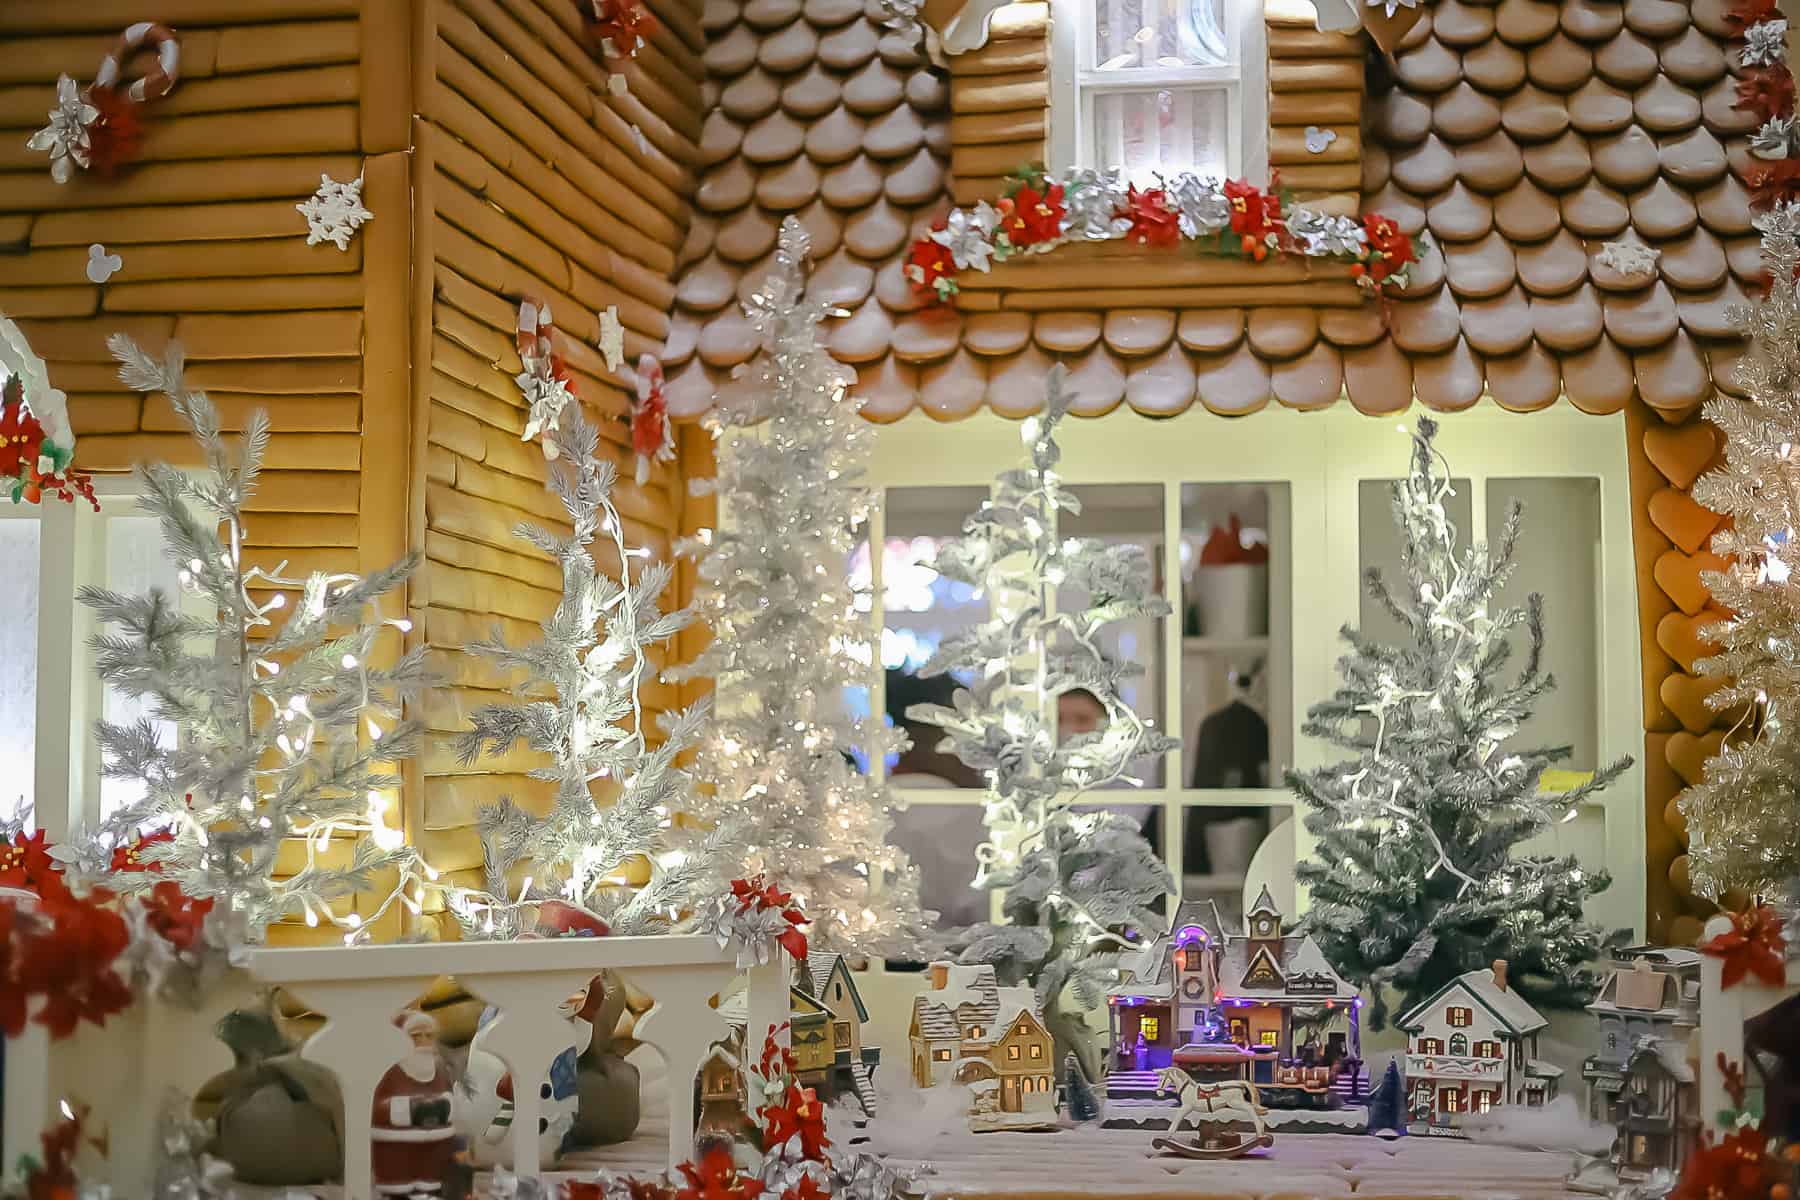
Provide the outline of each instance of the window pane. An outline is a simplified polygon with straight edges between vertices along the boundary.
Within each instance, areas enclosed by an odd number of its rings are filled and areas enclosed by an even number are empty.
[[[1228,96],[1222,89],[1196,89],[1099,92],[1093,96],[1093,137],[1094,165],[1100,169],[1120,168],[1139,182],[1158,171],[1168,173],[1187,171],[1207,177],[1225,174],[1229,147],[1227,134]]]
[[[907,852],[918,869],[923,907],[938,911],[940,928],[962,927],[989,919],[990,893],[971,887],[977,868],[976,848],[988,838],[981,805],[959,803],[945,804],[920,802],[901,807],[894,814],[894,826],[888,841]],[[895,801],[905,801],[905,791],[895,791]]]
[[[34,517],[0,518],[0,560],[10,565],[0,573],[0,782],[0,815],[10,816],[19,804],[31,805],[34,798],[35,766],[34,752],[36,708],[40,522]]]
[[[108,518],[105,524],[106,550],[106,582],[109,587],[127,593],[144,593],[156,587],[178,603],[181,594],[175,566],[167,561],[159,520],[145,515],[124,515]],[[104,778],[100,782],[100,816],[102,820],[122,806],[142,799],[145,790],[140,781]],[[152,714],[149,699],[130,698],[108,688],[104,701],[104,719],[116,724],[134,722]],[[157,721],[162,743],[171,744],[176,733],[173,722]]]
[[[1151,571],[1151,586],[1155,594],[1168,595],[1163,578],[1164,513],[1163,488],[1159,485],[1073,485],[1069,490],[1081,501],[1082,513],[1060,515],[1057,532],[1064,538],[1095,538],[1109,544],[1135,546],[1141,550]],[[1108,624],[1099,630],[1099,648],[1117,662],[1135,667],[1138,673],[1122,681],[1121,696],[1142,718],[1163,726],[1163,629],[1161,621],[1142,619]],[[1057,717],[1061,737],[1094,730],[1103,714],[1096,703],[1073,693],[1059,698]],[[1163,780],[1162,757],[1140,759],[1130,766],[1127,777],[1154,786]],[[1074,611],[1089,605],[1088,594],[1066,585],[1058,588],[1056,601],[1059,611]],[[1149,805],[1107,805],[1141,820],[1149,816]]]
[[[1517,736],[1518,746],[1571,745],[1574,754],[1563,766],[1576,771],[1591,771],[1598,766],[1598,692],[1599,670],[1597,610],[1600,539],[1600,498],[1597,478],[1513,478],[1487,481],[1487,536],[1490,545],[1499,545],[1508,506],[1516,500],[1523,505],[1523,525],[1515,556],[1516,571],[1498,596],[1502,605],[1523,607],[1532,593],[1543,595],[1546,638],[1543,664],[1558,686],[1539,700]],[[1523,662],[1530,643],[1524,627],[1511,631],[1513,671]]]
[[[1186,484],[1182,493],[1183,642],[1181,736],[1184,786],[1210,789],[1280,787],[1280,773],[1291,760],[1292,732],[1290,609],[1286,524],[1289,502],[1288,484]]]
[[[1296,916],[1293,874],[1294,850],[1291,808],[1284,806],[1190,806],[1183,809],[1184,823],[1182,891],[1184,899],[1215,902],[1224,921],[1234,930],[1241,927],[1246,902],[1267,886],[1278,910],[1290,918]]]
[[[1230,56],[1224,26],[1223,0],[1086,0],[1095,5],[1094,65],[1100,70],[1159,69],[1215,65],[1229,62]]]
[[[1393,480],[1366,479],[1359,482],[1359,516],[1360,578],[1371,568],[1378,568],[1388,585],[1406,595],[1408,585],[1401,567],[1402,535],[1392,508]],[[1410,634],[1364,589],[1360,598],[1359,629],[1379,643],[1402,646],[1413,641]],[[1452,478],[1452,494],[1446,498],[1445,512],[1455,531],[1459,552],[1468,546],[1472,538],[1471,484],[1467,478]]]

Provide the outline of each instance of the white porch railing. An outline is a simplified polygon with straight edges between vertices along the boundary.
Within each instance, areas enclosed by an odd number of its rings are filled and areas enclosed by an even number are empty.
[[[633,1037],[654,1047],[666,1060],[670,1166],[691,1156],[695,1074],[712,1045],[729,1031],[711,999],[741,974],[730,953],[708,937],[689,935],[255,950],[248,955],[248,975],[239,973],[200,1014],[144,1003],[102,1029],[83,1027],[70,1041],[46,1048],[37,1026],[7,1045],[4,1141],[9,1160],[31,1149],[64,1098],[90,1103],[112,1143],[108,1166],[115,1195],[147,1195],[154,1165],[159,1095],[172,1086],[190,1093],[229,1062],[210,1029],[216,1019],[248,998],[250,984],[277,985],[327,1019],[304,1045],[303,1056],[336,1073],[344,1100],[344,1195],[351,1200],[373,1200],[371,1126],[375,1088],[388,1069],[404,1057],[411,1045],[391,1019],[445,976],[499,1011],[482,1044],[505,1062],[516,1080],[542,1080],[555,1057],[578,1040],[580,1029],[560,1008],[602,971],[614,971],[655,1002],[637,1023]],[[749,1041],[759,1049],[766,1032],[787,1021],[787,957],[778,953],[772,963],[748,971]],[[511,1135],[515,1170],[532,1175],[542,1168],[537,1132],[541,1101],[537,1087],[516,1087]]]
[[[1785,960],[1785,982],[1781,987],[1771,986],[1754,975],[1747,976],[1728,989],[1723,986],[1723,958],[1705,954],[1701,961],[1700,1054],[1699,1058],[1700,1096],[1699,1111],[1709,1127],[1714,1115],[1732,1108],[1725,1089],[1725,1080],[1717,1062],[1722,1053],[1727,1061],[1745,1069],[1745,1022],[1800,993],[1800,958],[1790,957]],[[1731,931],[1730,917],[1719,915],[1710,919],[1703,930],[1702,943]]]

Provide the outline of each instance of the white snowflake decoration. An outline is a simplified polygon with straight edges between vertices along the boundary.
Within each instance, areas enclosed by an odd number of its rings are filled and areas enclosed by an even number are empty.
[[[543,430],[559,428],[560,417],[565,407],[576,399],[565,382],[548,371],[534,371],[529,368],[514,378],[529,406],[528,419],[520,439],[528,442]],[[552,459],[558,457],[554,439],[546,438],[542,444],[546,457]]]
[[[1400,8],[1416,8],[1419,0],[1367,0],[1367,6],[1371,8],[1380,8],[1384,10],[1387,17],[1392,19]]]
[[[990,257],[994,252],[994,235],[998,225],[998,212],[989,204],[983,200],[970,209],[953,209],[946,217],[946,228],[929,234],[931,239],[950,250],[953,262],[958,269],[988,270]]]
[[[321,174],[321,185],[309,199],[294,206],[308,221],[308,246],[329,241],[341,251],[347,251],[349,242],[365,222],[372,219],[373,214],[362,206],[361,191],[364,180],[360,174],[354,181],[338,182],[326,174]]]
[[[32,151],[47,151],[51,157],[51,173],[55,183],[64,184],[70,179],[76,166],[86,169],[91,164],[91,143],[89,126],[100,117],[98,109],[87,103],[74,80],[65,74],[58,78],[56,107],[49,112],[49,123],[30,137],[25,145]]]
[[[1661,251],[1632,237],[1605,243],[1596,258],[1597,262],[1625,277],[1646,276],[1655,274]]]
[[[1740,57],[1742,65],[1770,67],[1781,63],[1785,58],[1785,41],[1788,29],[1788,21],[1784,19],[1773,19],[1753,23],[1745,29],[1743,46]]]
[[[599,316],[599,330],[598,347],[602,352],[608,371],[616,371],[622,366],[624,357],[623,340],[623,331],[616,306],[610,305]]]
[[[104,284],[122,267],[122,257],[117,254],[109,254],[103,245],[97,243],[90,245],[88,259],[85,270],[87,278],[93,283]]]
[[[1304,144],[1308,153],[1316,155],[1325,153],[1336,140],[1338,136],[1334,130],[1310,125],[1304,129]]]

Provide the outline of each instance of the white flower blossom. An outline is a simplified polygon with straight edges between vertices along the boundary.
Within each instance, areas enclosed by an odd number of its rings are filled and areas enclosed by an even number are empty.
[[[77,165],[84,169],[91,165],[91,142],[89,126],[100,117],[98,109],[86,102],[74,80],[65,74],[58,78],[56,107],[49,112],[49,123],[30,137],[25,145],[32,151],[47,151],[51,157],[51,174],[57,184],[67,183]]]
[[[1785,41],[1788,29],[1788,21],[1784,19],[1773,19],[1756,22],[1747,27],[1744,34],[1744,44],[1739,58],[1743,65],[1769,67],[1777,65],[1785,60]]]
[[[985,272],[989,269],[989,260],[995,252],[995,233],[998,227],[998,212],[984,200],[971,209],[952,209],[946,218],[946,228],[929,233],[932,240],[950,250],[953,262],[959,270],[971,268]]]

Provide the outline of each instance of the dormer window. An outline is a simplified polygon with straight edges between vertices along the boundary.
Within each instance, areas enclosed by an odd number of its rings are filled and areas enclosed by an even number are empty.
[[[1052,83],[1049,132],[1052,168],[1121,169],[1141,185],[1160,173],[1190,172],[1204,176],[1238,176],[1246,169],[1246,130],[1262,130],[1266,123],[1266,102],[1260,82],[1263,34],[1260,5],[1240,0],[1054,0],[1052,12]],[[1257,86],[1247,86],[1246,63],[1259,64]]]

